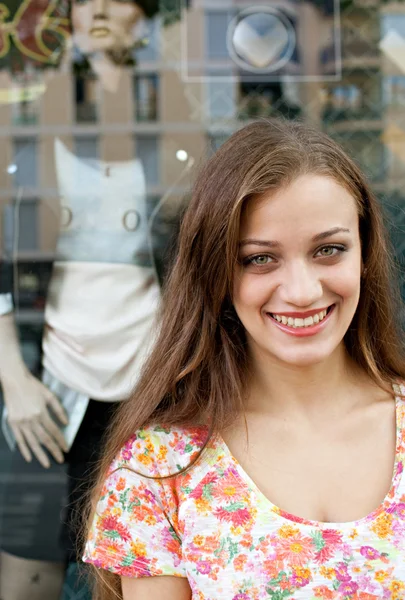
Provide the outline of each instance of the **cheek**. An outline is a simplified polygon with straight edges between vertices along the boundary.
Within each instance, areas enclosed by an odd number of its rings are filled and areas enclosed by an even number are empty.
[[[233,298],[233,303],[237,309],[250,308],[256,308],[260,307],[267,302],[271,293],[271,285],[267,277],[262,275],[260,276],[244,273],[236,276],[233,288],[234,297]]]
[[[352,299],[357,301],[360,293],[360,269],[354,268],[349,270],[344,270],[335,272],[333,277],[329,278],[326,283],[328,288],[343,299],[348,301]]]
[[[84,5],[80,7],[75,6],[72,10],[72,25],[73,31],[83,33],[89,31],[92,25],[92,11],[90,5]]]

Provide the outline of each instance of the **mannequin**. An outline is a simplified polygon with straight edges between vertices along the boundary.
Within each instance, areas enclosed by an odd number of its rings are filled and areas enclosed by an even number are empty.
[[[69,509],[63,519],[61,541],[66,551],[66,561],[74,561],[81,550],[76,543],[81,498],[90,484],[104,431],[108,425],[117,402],[125,401],[131,391],[154,335],[154,323],[159,303],[162,266],[167,266],[173,224],[162,218],[169,203],[163,198],[155,208],[147,198],[143,169],[139,160],[107,163],[98,160],[86,161],[78,158],[56,139],[55,156],[62,220],[53,272],[47,295],[43,341],[43,373],[41,382],[29,373],[22,360],[14,323],[10,264],[2,263],[0,298],[0,374],[6,411],[3,420],[3,429],[10,444],[15,443],[27,462],[35,458],[46,468],[51,460],[66,461],[69,480]],[[66,564],[47,561],[33,561],[2,553],[0,575],[0,599],[5,600],[59,600]]]
[[[73,42],[80,54],[89,61],[93,72],[97,74],[103,86],[110,91],[115,91],[121,72],[120,68],[124,65],[133,64],[132,49],[143,45],[144,30],[143,23],[144,17],[150,18],[158,12],[159,0],[123,0],[73,0],[71,7]]]

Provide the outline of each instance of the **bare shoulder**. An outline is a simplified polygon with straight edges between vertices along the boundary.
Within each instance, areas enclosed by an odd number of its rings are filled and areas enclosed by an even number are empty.
[[[160,600],[163,598],[166,600],[191,600],[192,596],[192,592],[187,579],[180,577],[160,576],[155,577],[133,578],[121,577],[123,600]]]

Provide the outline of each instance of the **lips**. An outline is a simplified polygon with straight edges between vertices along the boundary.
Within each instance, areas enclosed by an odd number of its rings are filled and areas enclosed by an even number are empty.
[[[328,322],[330,317],[333,312],[336,305],[334,304],[319,312],[319,309],[314,311],[308,311],[305,313],[281,313],[277,314],[273,313],[266,313],[267,316],[273,324],[284,332],[297,337],[303,337],[315,335],[324,329]],[[295,318],[289,315],[300,315]],[[320,313],[322,318],[317,318]],[[304,318],[303,315],[309,315]]]

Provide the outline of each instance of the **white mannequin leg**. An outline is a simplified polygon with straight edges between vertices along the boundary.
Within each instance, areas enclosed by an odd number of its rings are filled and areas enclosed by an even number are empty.
[[[60,600],[65,573],[65,564],[20,558],[4,552],[0,552],[0,600]]]

